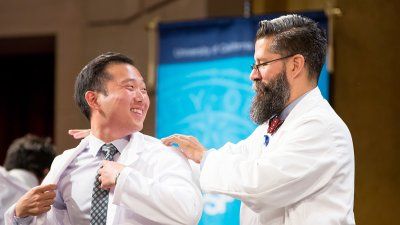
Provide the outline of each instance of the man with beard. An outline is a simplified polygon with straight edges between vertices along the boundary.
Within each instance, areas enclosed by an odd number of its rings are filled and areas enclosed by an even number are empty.
[[[164,144],[169,145],[176,143],[185,156],[201,164],[200,184],[204,192],[228,195],[241,200],[241,224],[266,224],[270,225],[283,224],[289,225],[332,224],[355,224],[353,210],[354,188],[354,156],[351,135],[345,124],[322,96],[317,86],[319,75],[325,59],[326,49],[326,36],[313,20],[297,15],[286,15],[270,21],[261,21],[257,33],[254,56],[255,62],[250,75],[256,95],[251,108],[251,117],[259,126],[248,138],[236,144],[228,143],[218,150],[213,149],[206,151],[205,147],[194,137],[176,134],[163,139]]]

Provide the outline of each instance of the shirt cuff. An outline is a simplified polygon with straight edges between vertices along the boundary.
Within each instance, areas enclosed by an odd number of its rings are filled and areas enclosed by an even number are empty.
[[[32,216],[22,217],[18,217],[15,215],[14,214],[13,225],[27,225],[31,223],[33,218]]]
[[[208,150],[204,153],[200,162],[200,170],[202,169],[207,157],[208,157],[209,153],[214,152],[212,151],[216,151],[216,149],[211,149],[209,150]]]

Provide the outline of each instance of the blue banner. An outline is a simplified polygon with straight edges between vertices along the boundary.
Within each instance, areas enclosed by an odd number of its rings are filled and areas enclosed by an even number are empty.
[[[159,61],[156,94],[156,137],[161,138],[176,133],[181,133],[195,136],[208,148],[219,148],[228,141],[237,142],[245,138],[253,131],[256,126],[250,119],[249,110],[253,95],[252,84],[249,78],[250,66],[254,61],[253,57],[255,36],[259,20],[270,19],[281,16],[274,14],[259,17],[245,18],[228,18],[176,23],[167,23],[159,25],[160,43]],[[239,218],[240,202],[228,196],[204,194],[204,211],[200,224],[227,224],[232,225],[239,224]],[[325,98],[328,98],[329,90],[329,76],[324,66],[319,83],[320,88]],[[326,29],[327,25],[326,18],[323,13],[305,13],[302,14],[316,21]]]

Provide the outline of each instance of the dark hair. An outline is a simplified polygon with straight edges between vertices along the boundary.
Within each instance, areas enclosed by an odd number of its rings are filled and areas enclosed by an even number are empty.
[[[295,54],[301,54],[305,59],[305,64],[309,71],[310,79],[315,79],[318,81],[321,70],[325,61],[327,42],[325,31],[318,27],[317,23],[308,18],[297,15],[286,15],[269,21],[265,20],[260,22],[256,37],[257,40],[266,37],[272,37],[273,41],[269,51],[280,54],[284,56]]]
[[[122,54],[118,53],[109,52],[101,55],[90,61],[81,71],[78,75],[76,79],[75,86],[74,98],[76,103],[85,116],[90,120],[91,111],[89,106],[86,101],[85,96],[86,91],[97,91],[107,95],[107,91],[104,86],[105,82],[112,79],[111,75],[106,73],[105,70],[108,65],[114,63],[122,64],[124,63],[134,65],[133,61],[128,57]]]
[[[38,179],[41,180],[45,177],[44,170],[50,168],[53,160],[55,156],[55,151],[50,138],[41,138],[32,134],[28,134],[23,137],[14,140],[8,149],[5,161],[4,166],[6,170],[17,169],[24,169],[31,172],[35,174]]]

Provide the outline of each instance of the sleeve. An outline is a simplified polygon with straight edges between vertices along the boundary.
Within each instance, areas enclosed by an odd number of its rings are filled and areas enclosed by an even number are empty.
[[[201,193],[198,186],[194,183],[192,172],[187,160],[181,155],[173,150],[167,148],[153,157],[158,157],[156,165],[150,165],[147,169],[153,170],[154,177],[146,176],[139,170],[134,167],[125,167],[120,174],[115,191],[113,203],[120,206],[131,210],[138,214],[161,224],[197,224],[200,218],[202,210]]]
[[[57,191],[56,196],[55,202],[51,208],[51,210],[38,216],[31,216],[20,218],[15,216],[15,204],[10,207],[6,212],[4,218],[5,216],[5,225],[66,225],[70,224],[69,218],[67,213],[65,204],[61,196],[59,191]]]
[[[203,191],[212,193],[225,194],[241,200],[247,205],[257,212],[266,207],[281,208],[296,202],[312,194],[327,184],[337,171],[337,156],[334,150],[332,132],[324,122],[315,118],[308,118],[286,134],[284,142],[278,143],[271,149],[261,157],[254,159],[249,159],[240,154],[229,154],[229,151],[215,151],[210,153],[207,158],[201,171],[200,182]],[[247,148],[251,149],[251,143],[247,143]]]
[[[15,216],[15,204],[14,204],[9,208],[8,208],[4,215],[4,224],[7,225],[25,225],[34,224],[34,221],[35,217],[31,216],[26,217],[22,218],[19,218]]]
[[[68,215],[66,211],[67,210],[62,210],[58,209],[53,206],[52,207],[50,211],[46,213],[44,213],[38,216],[30,216],[22,218],[19,218],[15,216],[15,205],[11,206],[6,212],[4,216],[5,220],[5,225],[70,225],[70,223]]]

